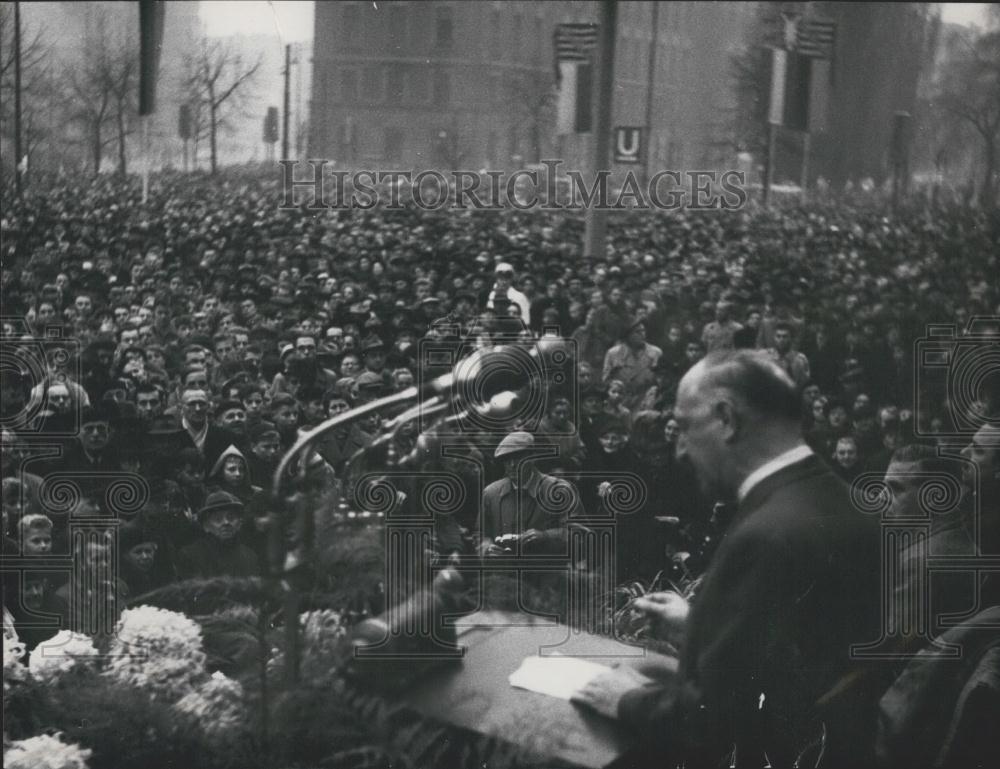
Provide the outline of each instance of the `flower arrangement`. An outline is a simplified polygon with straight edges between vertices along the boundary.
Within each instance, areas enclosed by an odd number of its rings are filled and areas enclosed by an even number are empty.
[[[28,668],[21,662],[26,652],[25,645],[18,640],[16,636],[9,636],[5,634],[3,640],[4,663],[3,672],[3,689],[5,695],[13,683],[26,680],[28,676]]]
[[[4,753],[4,766],[8,769],[87,769],[87,760],[91,757],[92,750],[81,748],[78,744],[65,744],[60,740],[61,732],[53,736],[47,735],[40,735],[26,739],[14,741]]]
[[[91,669],[95,668],[98,660],[98,652],[90,638],[85,635],[68,630],[61,630],[55,636],[38,644],[31,656],[28,667],[31,675],[41,683],[53,683],[70,671],[81,666]]]
[[[195,718],[207,736],[216,740],[224,741],[233,737],[245,722],[246,716],[243,705],[244,691],[240,684],[217,671],[195,691],[188,694],[175,703],[174,708],[181,713]]]
[[[195,690],[205,677],[205,657],[200,626],[186,615],[148,606],[141,606],[123,612],[116,629],[116,634],[110,649],[111,658],[106,674],[120,681],[150,691],[155,695],[171,701],[175,701]]]

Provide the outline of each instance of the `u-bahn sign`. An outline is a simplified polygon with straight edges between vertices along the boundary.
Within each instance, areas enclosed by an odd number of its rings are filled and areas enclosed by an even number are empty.
[[[643,129],[639,127],[620,127],[615,127],[614,158],[614,163],[639,164],[642,152],[642,137]]]

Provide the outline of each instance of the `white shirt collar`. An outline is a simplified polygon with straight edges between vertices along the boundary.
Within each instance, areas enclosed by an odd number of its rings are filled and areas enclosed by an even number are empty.
[[[208,420],[207,420],[200,430],[195,430],[185,417],[182,417],[182,425],[189,434],[199,450],[199,451],[203,450],[204,443],[206,439],[209,425]]]
[[[737,492],[738,500],[741,504],[753,488],[766,478],[789,466],[806,458],[814,453],[809,446],[802,444],[781,454],[762,465],[744,479]]]

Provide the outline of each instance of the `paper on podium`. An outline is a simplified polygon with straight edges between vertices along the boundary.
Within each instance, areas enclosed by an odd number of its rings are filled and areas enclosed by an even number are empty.
[[[509,676],[509,681],[512,686],[567,700],[577,691],[598,675],[611,670],[609,667],[576,657],[560,656],[552,656],[540,657],[536,655],[525,658],[519,668]]]

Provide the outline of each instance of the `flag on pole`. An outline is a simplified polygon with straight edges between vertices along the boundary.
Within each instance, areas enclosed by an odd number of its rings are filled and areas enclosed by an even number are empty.
[[[592,110],[593,66],[591,54],[596,47],[598,39],[598,25],[593,23],[557,24],[554,34],[554,43],[556,78],[559,94],[557,104],[557,134],[590,132],[591,128]]]
[[[811,72],[812,59],[797,52],[788,52],[787,57],[782,123],[786,127],[795,131],[806,132],[809,127]]]
[[[140,28],[139,115],[147,115],[155,112],[155,102],[156,86],[162,43],[165,5],[159,0],[140,0],[139,6]]]
[[[786,74],[788,53],[783,49],[773,47],[771,62],[771,85],[768,116],[768,122],[775,125],[783,124]]]
[[[832,59],[836,36],[836,22],[824,19],[802,19],[797,26],[795,44],[795,50],[802,55],[814,59]]]
[[[809,125],[808,130],[812,133],[821,133],[826,131],[831,97],[831,61],[822,59],[812,59],[811,64],[811,74],[809,108]]]

